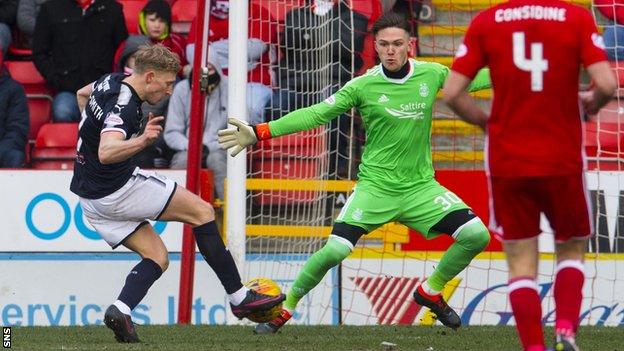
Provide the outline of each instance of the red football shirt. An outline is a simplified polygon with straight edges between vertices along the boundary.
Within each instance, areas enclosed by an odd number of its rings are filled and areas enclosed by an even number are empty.
[[[490,175],[508,177],[565,175],[583,171],[583,138],[578,95],[579,74],[580,64],[587,66],[606,59],[603,42],[591,15],[586,9],[557,0],[513,0],[482,12],[474,18],[456,55],[452,70],[472,78],[481,67],[489,66],[494,92],[493,104],[487,127],[486,158]]]

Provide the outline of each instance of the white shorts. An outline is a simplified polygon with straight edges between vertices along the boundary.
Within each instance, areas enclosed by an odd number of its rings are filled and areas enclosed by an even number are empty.
[[[154,172],[142,170],[137,167],[132,176],[123,187],[111,194],[99,199],[90,199],[80,198],[80,204],[86,218],[102,238],[114,249],[123,243],[125,239],[135,232],[143,225],[148,224],[147,219],[156,220],[160,217],[173,197],[176,187],[176,182]]]

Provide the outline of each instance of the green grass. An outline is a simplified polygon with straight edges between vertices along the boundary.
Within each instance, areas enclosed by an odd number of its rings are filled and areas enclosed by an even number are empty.
[[[364,327],[348,326],[287,326],[280,334],[259,336],[252,333],[252,327],[246,326],[138,326],[138,332],[143,344],[119,344],[115,342],[112,333],[104,327],[89,326],[85,327],[14,327],[12,331],[12,349],[21,350],[179,350],[244,351],[295,351],[386,350],[380,344],[385,341],[397,346],[387,350],[399,351],[476,350],[480,351],[493,350],[499,351],[520,350],[514,327],[465,327],[456,332],[442,327],[368,326]],[[624,329],[607,327],[582,327],[578,337],[581,350],[604,351],[624,351]],[[553,328],[547,328],[547,341],[551,340]]]

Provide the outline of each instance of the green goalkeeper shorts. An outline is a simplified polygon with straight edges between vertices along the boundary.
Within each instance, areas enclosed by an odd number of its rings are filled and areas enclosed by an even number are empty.
[[[389,222],[399,222],[423,234],[427,240],[439,235],[438,231],[433,233],[430,229],[448,214],[457,210],[469,208],[459,197],[433,179],[428,182],[417,186],[408,191],[399,193],[391,193],[385,192],[361,181],[355,187],[335,221],[357,226],[370,232]]]

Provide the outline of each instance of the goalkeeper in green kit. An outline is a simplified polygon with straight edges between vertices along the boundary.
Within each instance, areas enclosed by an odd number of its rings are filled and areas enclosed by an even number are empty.
[[[336,219],[327,243],[308,259],[288,292],[281,315],[270,322],[256,325],[255,333],[274,333],[291,318],[299,301],[322,280],[327,271],[349,256],[360,237],[389,222],[399,222],[421,233],[428,239],[444,233],[451,234],[455,242],[444,254],[431,276],[418,287],[413,295],[416,302],[429,308],[446,327],[457,328],[462,324],[459,316],[443,299],[441,293],[446,283],[462,271],[489,243],[490,235],[484,224],[461,199],[438,183],[434,178],[430,146],[430,136],[433,103],[449,72],[447,67],[436,63],[416,61],[407,57],[411,47],[409,34],[410,26],[402,15],[390,12],[381,16],[373,25],[374,45],[382,63],[370,69],[363,75],[353,79],[323,102],[291,112],[278,120],[251,126],[242,121],[230,117],[229,122],[238,128],[219,131],[219,142],[223,148],[232,149],[232,156],[258,141],[311,129],[323,124],[356,106],[365,124],[366,142],[359,170],[359,179],[344,207]],[[490,87],[489,71],[481,71],[469,89],[473,91]]]

